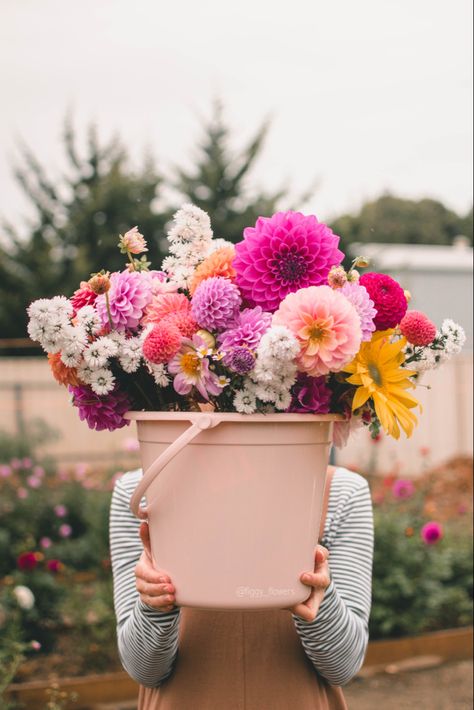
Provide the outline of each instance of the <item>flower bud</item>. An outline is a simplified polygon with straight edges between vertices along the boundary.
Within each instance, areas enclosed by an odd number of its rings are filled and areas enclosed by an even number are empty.
[[[330,270],[328,276],[328,283],[331,288],[336,289],[341,288],[347,282],[348,278],[345,269],[341,266],[333,266]]]
[[[408,304],[411,300],[412,296],[410,291],[405,289],[404,292],[405,297]]]
[[[359,256],[354,260],[353,265],[355,267],[364,268],[368,267],[370,263],[370,259],[367,257],[363,256]]]
[[[348,272],[347,277],[348,281],[354,283],[358,282],[360,278],[360,274],[357,270],[353,268]]]
[[[98,295],[102,295],[109,291],[111,284],[109,276],[109,272],[99,273],[101,272],[95,274],[89,279],[88,284],[91,290]]]
[[[209,348],[214,349],[216,344],[216,341],[213,335],[208,331],[204,329],[201,329],[197,331],[196,335],[197,335],[207,344]]]
[[[122,251],[128,252],[132,254],[140,254],[148,251],[147,244],[143,235],[138,231],[138,227],[136,226],[120,236],[119,246]]]

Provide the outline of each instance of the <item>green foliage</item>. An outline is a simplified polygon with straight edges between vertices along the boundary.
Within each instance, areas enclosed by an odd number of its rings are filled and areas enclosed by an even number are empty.
[[[423,515],[424,492],[420,491],[409,501],[391,501],[375,508],[375,543],[374,558],[373,603],[370,621],[370,635],[372,639],[403,636],[423,632],[472,624],[473,579],[472,574],[472,538],[470,532],[454,521],[445,522],[443,539],[433,545],[424,544],[419,532],[426,519]]]
[[[472,239],[472,210],[463,217],[450,210],[441,203],[431,199],[413,200],[398,198],[388,193],[375,200],[365,203],[357,215],[346,214],[333,221],[331,227],[341,238],[341,249],[347,252],[348,245],[354,242],[410,243],[429,244],[452,244],[454,237],[462,234]]]

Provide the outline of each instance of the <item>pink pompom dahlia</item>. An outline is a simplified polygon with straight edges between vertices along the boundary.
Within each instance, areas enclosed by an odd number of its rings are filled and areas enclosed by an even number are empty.
[[[119,331],[138,328],[144,310],[151,298],[151,287],[148,279],[143,277],[140,272],[127,271],[121,272],[114,272],[110,277],[111,288],[108,292],[110,315],[114,328]],[[95,302],[97,310],[104,326],[110,325],[106,300],[106,295],[100,295]]]
[[[186,338],[190,338],[198,331],[199,327],[190,312],[180,311],[169,315],[163,320],[163,322],[172,324],[177,327],[182,336]]]
[[[241,303],[241,297],[237,286],[224,277],[210,277],[199,284],[193,296],[191,307],[193,317],[201,327],[210,331],[222,330],[236,319]]]
[[[429,521],[422,527],[421,532],[421,536],[425,544],[429,545],[436,544],[443,536],[443,529],[440,523],[433,521]]]
[[[362,336],[362,341],[369,341],[376,327],[374,321],[377,312],[374,307],[374,303],[371,299],[365,287],[357,282],[348,282],[341,287],[340,292],[352,303],[359,315],[361,324]]]
[[[327,286],[312,286],[287,295],[273,317],[273,325],[285,325],[290,329],[300,343],[301,349],[297,359],[298,369],[314,377],[341,370],[359,351],[362,335],[359,316],[355,308],[338,290],[334,290]]]
[[[377,313],[374,319],[376,330],[381,331],[396,327],[400,322],[404,316],[407,310],[407,299],[404,291],[396,280],[385,274],[370,272],[361,276],[359,281],[360,285],[364,286],[374,304]]]
[[[142,324],[155,323],[172,314],[181,313],[190,313],[191,305],[189,300],[184,294],[178,293],[159,293],[152,298],[146,309],[142,320]]]
[[[400,323],[400,328],[402,335],[404,335],[408,342],[416,346],[427,346],[434,340],[437,331],[436,326],[424,313],[413,310],[407,312]]]
[[[182,336],[177,326],[172,322],[170,322],[165,319],[155,324],[152,329],[145,338],[143,345],[143,355],[149,361],[155,364],[164,364],[174,357],[180,348],[182,340]]]
[[[344,255],[338,248],[339,239],[328,226],[317,221],[316,216],[305,216],[298,212],[289,211],[274,214],[271,218],[259,217],[255,226],[244,229],[244,240],[236,245],[236,257],[233,263],[236,273],[236,282],[245,300],[251,305],[259,305],[266,311],[274,312],[287,294],[309,286],[326,283],[330,268],[341,263]]]

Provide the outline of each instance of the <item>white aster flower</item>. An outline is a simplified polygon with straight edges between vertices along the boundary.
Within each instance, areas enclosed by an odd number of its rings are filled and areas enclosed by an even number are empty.
[[[268,357],[276,359],[280,361],[290,361],[295,359],[300,350],[300,346],[297,340],[291,332],[286,326],[277,325],[270,328],[262,337],[256,353],[264,357]]]
[[[103,368],[108,362],[109,358],[117,354],[118,350],[118,345],[114,340],[106,336],[102,336],[90,344],[83,354],[84,359],[86,363],[90,368],[95,369]]]
[[[157,364],[147,363],[149,372],[153,377],[156,384],[160,387],[166,387],[169,383],[169,378],[164,364]]]
[[[121,366],[124,371],[130,374],[137,371],[141,364],[141,355],[139,354],[135,356],[125,355],[121,355],[119,358],[119,362]]]
[[[81,325],[74,326],[70,325],[65,325],[60,331],[62,343],[62,349],[80,354],[88,344],[88,335],[85,328]]]
[[[276,409],[282,411],[286,410],[290,406],[292,398],[290,392],[287,390],[282,390],[279,395],[274,402]]]
[[[91,384],[91,377],[94,370],[90,367],[83,363],[77,369],[77,374],[80,380],[85,384]]]
[[[238,390],[235,394],[233,402],[235,408],[238,413],[247,414],[251,414],[255,413],[257,404],[256,399],[254,392],[247,388],[242,389],[244,390]]]
[[[35,320],[39,323],[44,323],[48,321],[54,311],[54,308],[51,303],[51,299],[46,299],[38,299],[31,303],[27,308],[27,312],[31,320]]]
[[[115,386],[115,378],[110,370],[106,368],[100,368],[92,372],[90,378],[90,385],[92,390],[98,395],[105,395],[111,392]]]
[[[457,354],[461,351],[465,343],[466,339],[465,331],[461,326],[450,319],[445,319],[442,324],[441,329],[441,335],[445,340],[445,349],[448,355]]]
[[[89,335],[95,335],[102,329],[102,323],[99,315],[92,305],[86,305],[77,311],[76,315],[77,323],[83,326]]]
[[[61,352],[61,358],[60,358],[64,365],[71,368],[76,367],[76,368],[81,364],[82,360],[82,354],[75,349],[74,350],[62,349]]]

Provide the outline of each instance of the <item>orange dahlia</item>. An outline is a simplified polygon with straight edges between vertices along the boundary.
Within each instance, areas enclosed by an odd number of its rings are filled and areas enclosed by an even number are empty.
[[[232,281],[235,280],[236,272],[232,264],[235,257],[235,250],[233,246],[229,245],[216,250],[212,253],[198,266],[190,283],[189,289],[192,296],[196,289],[202,281],[211,277],[221,276]]]
[[[55,379],[61,384],[65,386],[69,385],[74,386],[78,386],[82,383],[77,375],[76,368],[67,367],[61,360],[61,352],[56,353],[48,353],[48,359],[52,373]]]

